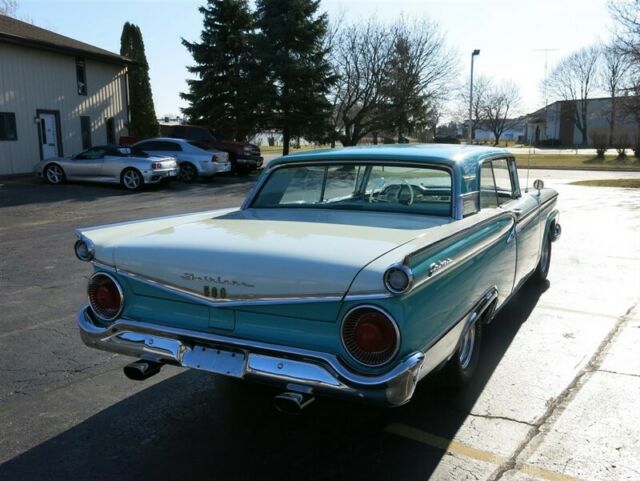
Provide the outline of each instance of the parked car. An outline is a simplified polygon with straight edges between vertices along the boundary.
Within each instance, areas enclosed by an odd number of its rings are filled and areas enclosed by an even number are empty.
[[[431,145],[336,149],[291,155],[271,162],[241,207],[77,230],[76,255],[82,260],[93,262],[95,271],[88,283],[89,305],[82,307],[76,316],[82,338],[88,346],[139,358],[124,369],[131,379],[144,379],[158,372],[165,363],[276,385],[285,391],[275,399],[281,410],[300,410],[318,394],[398,406],[410,401],[418,381],[439,368],[447,381],[462,384],[471,377],[478,363],[482,329],[530,277],[542,282],[549,273],[552,243],[561,236],[556,192],[536,180],[533,191],[521,191],[514,157],[506,149]]]
[[[163,138],[154,138],[132,144],[133,146],[143,151],[153,155],[169,156],[176,159],[180,167],[179,178],[185,182],[193,182],[199,177],[205,178],[213,176],[220,173],[229,172],[231,168],[227,153],[216,149],[210,149],[208,146],[197,141],[188,141],[183,139]]]
[[[74,180],[107,183],[118,183],[128,190],[134,191],[139,190],[146,184],[155,184],[163,181],[167,181],[177,178],[179,168],[174,158],[159,156],[152,156],[136,148],[111,145],[103,145],[90,148],[72,157],[58,157],[46,159],[35,165],[34,170],[37,176],[42,178],[51,184],[59,184],[67,180]]]
[[[217,149],[228,153],[233,171],[241,175],[245,175],[260,168],[263,163],[260,148],[256,145],[248,143],[224,140],[223,137],[210,128],[204,126],[188,125],[160,125],[162,135],[166,137],[179,138],[196,141],[213,149]]]

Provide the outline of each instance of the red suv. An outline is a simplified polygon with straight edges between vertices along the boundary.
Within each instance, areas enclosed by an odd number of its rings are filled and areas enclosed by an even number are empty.
[[[160,127],[162,136],[166,137],[179,138],[197,141],[206,145],[210,148],[214,148],[228,153],[233,171],[240,174],[247,174],[261,167],[263,163],[263,159],[260,149],[257,145],[247,143],[224,140],[210,128],[204,126],[188,125],[165,125],[161,124]]]

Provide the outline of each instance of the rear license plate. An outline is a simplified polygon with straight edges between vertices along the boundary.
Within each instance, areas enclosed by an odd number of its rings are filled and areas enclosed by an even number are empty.
[[[182,361],[183,366],[207,371],[234,377],[243,377],[245,370],[245,357],[244,353],[238,352],[233,352],[217,349],[195,346],[184,354]]]

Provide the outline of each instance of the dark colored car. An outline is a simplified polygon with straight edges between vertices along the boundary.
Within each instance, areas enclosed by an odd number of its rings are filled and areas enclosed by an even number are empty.
[[[166,137],[179,138],[195,141],[205,144],[210,148],[214,148],[228,153],[233,171],[240,174],[247,174],[261,167],[263,163],[260,148],[256,145],[248,143],[225,140],[213,130],[205,126],[185,125],[161,125],[160,127],[162,136]]]

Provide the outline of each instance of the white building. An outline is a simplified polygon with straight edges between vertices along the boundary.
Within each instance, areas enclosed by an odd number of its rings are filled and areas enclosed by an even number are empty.
[[[95,144],[116,143],[120,135],[126,135],[128,118],[127,65],[130,61],[124,57],[0,14],[0,175],[28,173],[39,160],[50,157],[75,154]]]
[[[556,101],[537,111],[526,116],[526,126],[525,139],[527,143],[538,145],[543,144],[565,146],[583,145],[583,136],[575,121],[575,110],[581,106],[581,101]],[[587,133],[587,145],[592,145],[594,132],[607,136],[610,128],[611,112],[611,97],[587,99],[586,129]],[[638,134],[638,126],[632,116],[625,114],[624,104],[632,97],[617,97],[616,102],[615,136],[624,136],[631,144]]]

